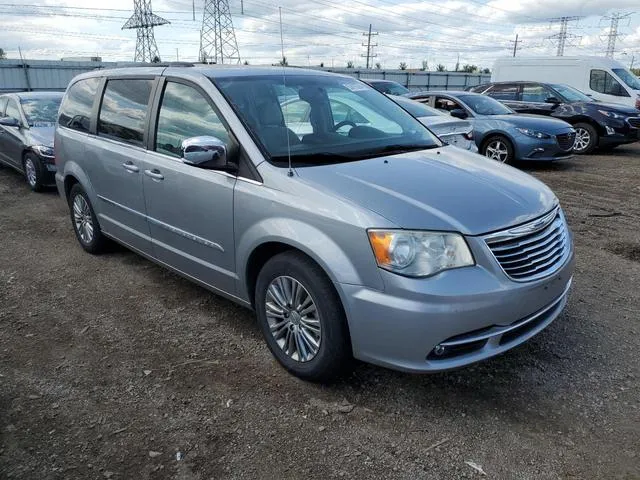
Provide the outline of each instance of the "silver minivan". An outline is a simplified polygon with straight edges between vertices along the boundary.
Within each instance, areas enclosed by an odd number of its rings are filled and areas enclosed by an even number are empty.
[[[68,202],[73,227],[80,245],[89,253],[99,253],[110,238],[214,292],[254,310],[270,351],[287,370],[307,380],[329,380],[356,359],[409,372],[434,372],[460,367],[502,353],[540,332],[558,316],[565,305],[573,273],[572,237],[557,198],[544,184],[515,169],[444,144],[397,103],[352,77],[299,69],[208,66],[157,66],[95,71],[78,76],[70,83],[61,106],[55,138],[56,182],[61,196]]]

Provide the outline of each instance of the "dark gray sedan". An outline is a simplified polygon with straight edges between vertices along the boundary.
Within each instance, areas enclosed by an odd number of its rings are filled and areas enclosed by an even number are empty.
[[[571,125],[561,120],[535,115],[516,114],[513,110],[492,98],[475,93],[450,91],[436,92],[429,91],[410,95],[411,98],[448,113],[454,117],[468,120],[472,123],[476,142],[480,153],[495,160],[505,163],[510,163],[517,160],[525,160],[548,161],[568,158],[572,156],[576,133]]]
[[[0,95],[0,164],[4,164],[14,168],[24,174],[29,186],[35,191],[41,191],[44,187],[55,185],[54,175],[56,170],[53,144],[55,124],[63,93],[59,92],[26,92]]]

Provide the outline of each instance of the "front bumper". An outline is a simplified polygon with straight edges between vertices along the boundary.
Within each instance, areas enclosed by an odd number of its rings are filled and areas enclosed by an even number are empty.
[[[383,292],[361,286],[337,284],[347,314],[354,356],[361,360],[399,370],[413,372],[432,372],[454,369],[489,358],[519,345],[545,328],[559,315],[566,303],[573,273],[574,259],[572,252],[564,264],[553,275],[537,281],[522,283],[512,281],[501,270],[496,261],[494,266],[487,265],[485,257],[475,266],[446,271],[427,279],[408,278],[381,271],[386,286]],[[437,346],[444,347],[446,353],[438,356],[433,353]]]
[[[566,151],[560,147],[555,137],[547,139],[537,139],[519,134],[515,146],[517,160],[532,161],[551,161],[568,159],[574,157],[573,150]]]
[[[605,126],[603,129],[605,133],[600,136],[598,145],[606,147],[606,146],[627,144],[636,142],[640,140],[640,128],[635,128],[625,121],[620,121],[619,124]]]
[[[54,162],[54,159],[49,157],[45,157],[38,155],[38,159],[40,160],[42,166],[43,176],[43,184],[48,187],[56,186],[55,175],[57,171],[57,168]]]

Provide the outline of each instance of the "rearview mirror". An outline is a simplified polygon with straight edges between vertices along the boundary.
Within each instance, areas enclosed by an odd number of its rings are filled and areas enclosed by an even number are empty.
[[[552,97],[548,97],[545,101],[545,103],[556,104],[560,104],[561,102],[557,97],[551,96]]]
[[[468,117],[468,113],[465,110],[461,109],[454,109],[450,111],[450,115],[453,117],[461,119],[464,119]]]
[[[20,126],[20,122],[16,119],[12,117],[0,117],[0,125],[4,126],[13,127],[18,127]]]
[[[226,171],[234,169],[234,166],[227,162],[227,151],[226,144],[221,140],[213,136],[199,136],[189,138],[184,140],[181,145],[183,163],[201,168]]]

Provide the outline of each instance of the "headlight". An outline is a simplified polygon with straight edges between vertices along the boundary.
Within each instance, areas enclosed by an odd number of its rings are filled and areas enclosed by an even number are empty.
[[[463,237],[455,233],[397,230],[376,230],[368,230],[369,238],[378,266],[395,273],[413,277],[424,277],[432,275],[444,270],[474,265],[474,259]]]
[[[614,119],[623,119],[626,117],[623,115],[621,115],[612,111],[600,110],[598,110],[598,112],[607,117]]]
[[[533,130],[526,128],[517,128],[518,131],[523,134],[530,137],[541,139],[547,139],[551,138],[551,136],[545,133]]]
[[[33,148],[36,152],[42,156],[47,157],[54,157],[54,151],[53,147],[45,146],[39,145],[41,146],[34,146]]]

